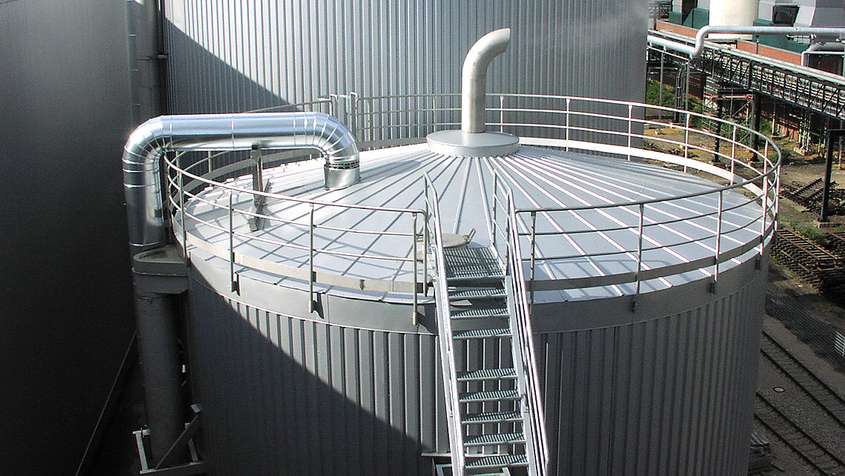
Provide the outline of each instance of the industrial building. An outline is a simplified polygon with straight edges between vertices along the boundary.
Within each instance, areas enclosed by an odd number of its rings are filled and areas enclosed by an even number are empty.
[[[425,475],[743,475],[761,469],[773,458],[760,405],[761,352],[780,352],[764,323],[772,255],[781,221],[781,197],[804,193],[782,184],[783,130],[794,133],[799,148],[827,150],[827,175],[818,181],[823,220],[839,213],[829,207],[835,131],[844,117],[845,2],[573,0],[486,1],[132,0],[117,2],[0,1],[1,162],[7,174],[6,252],[3,367],[8,382],[2,438],[9,474],[278,475],[308,474]]]

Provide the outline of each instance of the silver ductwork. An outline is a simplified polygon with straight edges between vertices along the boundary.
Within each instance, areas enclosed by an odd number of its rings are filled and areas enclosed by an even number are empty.
[[[725,34],[781,35],[806,36],[841,38],[845,35],[845,28],[792,27],[766,26],[716,26],[708,25],[699,29],[696,35],[694,47],[679,42],[651,35],[647,38],[649,43],[686,54],[693,58],[697,57],[703,52],[707,38],[712,34],[720,33]]]
[[[166,152],[196,151],[236,151],[257,148],[266,150],[297,149],[314,149],[326,156],[325,171],[325,186],[329,189],[340,189],[359,182],[359,153],[355,139],[351,132],[333,116],[312,112],[291,113],[229,114],[162,116],[149,120],[137,128],[130,136],[123,155],[124,182],[128,219],[130,245],[136,252],[166,243],[165,216],[163,208],[160,171],[161,158]]]
[[[507,50],[510,42],[511,32],[510,27],[490,32],[479,39],[471,48],[465,58],[462,71],[462,132],[467,133],[482,133],[486,131],[485,120],[485,91],[487,70],[492,61]]]

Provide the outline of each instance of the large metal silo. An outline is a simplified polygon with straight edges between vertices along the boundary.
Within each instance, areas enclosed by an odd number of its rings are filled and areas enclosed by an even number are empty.
[[[443,233],[456,241],[471,233],[468,250],[490,249],[493,235],[505,231],[504,190],[509,190],[519,221],[522,267],[530,288],[535,354],[549,456],[548,474],[744,474],[746,470],[760,321],[766,281],[766,248],[774,225],[774,182],[723,187],[705,179],[633,161],[583,154],[598,143],[522,136],[522,146],[512,154],[480,158],[445,155],[422,143],[361,153],[361,182],[341,190],[324,190],[323,166],[319,160],[267,169],[264,176],[273,191],[261,213],[268,221],[258,233],[249,231],[253,203],[250,174],[217,187],[215,179],[188,187],[185,231],[181,233],[180,210],[174,210],[176,237],[187,240],[191,259],[189,317],[192,381],[204,409],[204,449],[216,474],[429,474],[438,458],[451,453],[445,402],[435,292],[413,294],[435,272],[423,260],[424,173],[439,196]],[[461,367],[514,365],[503,338],[457,327],[469,337],[455,347]],[[683,165],[729,179],[728,172],[691,160],[622,147],[636,157]],[[505,260],[508,248],[499,239],[497,256]],[[493,208],[495,190],[500,195],[497,222]],[[567,98],[557,98],[556,111],[563,111]]]
[[[732,152],[743,147],[759,161],[752,165],[700,145],[699,114],[678,110],[684,121],[646,135],[650,107],[633,101],[545,93],[495,92],[483,81],[489,64],[493,85],[544,78],[530,88],[582,87],[583,94],[620,96],[627,85],[609,74],[616,65],[576,61],[585,51],[567,49],[586,38],[608,52],[630,47],[573,28],[546,37],[563,37],[557,49],[532,50],[514,27],[513,47],[498,65],[492,59],[506,51],[512,32],[498,29],[449,59],[421,48],[435,60],[419,71],[457,78],[464,51],[463,92],[406,93],[392,65],[417,66],[406,58],[377,70],[385,79],[361,87],[401,89],[336,90],[291,107],[297,112],[169,116],[148,122],[132,135],[124,156],[132,242],[142,250],[171,239],[187,262],[187,358],[193,398],[202,404],[201,452],[211,474],[428,474],[447,465],[458,473],[531,474],[745,474],[768,250],[776,225],[779,152],[767,137],[762,152],[726,138]],[[560,5],[533,12],[537,4],[511,11],[518,25],[530,11],[534,33],[562,17],[616,18],[617,12],[592,3],[554,15]],[[351,5],[352,26],[406,18],[393,2],[379,10]],[[455,26],[507,23],[495,2],[487,13],[459,4]],[[546,77],[524,72],[558,53],[569,59]],[[337,21],[338,16],[293,5],[298,13],[284,20]],[[216,7],[193,10],[182,4],[181,15],[210,14]],[[385,43],[388,50],[406,44],[398,32]],[[373,30],[367,42],[408,23]],[[239,84],[220,97],[246,99]],[[307,29],[294,36],[315,40],[321,35]],[[654,142],[675,145],[671,153],[656,150]],[[246,8],[234,17],[264,18]],[[258,102],[236,103],[235,110],[262,105]],[[722,120],[727,129],[754,132]],[[321,157],[305,157],[299,149],[317,151]],[[706,154],[713,162],[695,161],[693,155]],[[629,59],[640,65],[642,50]],[[282,96],[267,92],[271,104]],[[663,136],[680,131],[681,140]]]

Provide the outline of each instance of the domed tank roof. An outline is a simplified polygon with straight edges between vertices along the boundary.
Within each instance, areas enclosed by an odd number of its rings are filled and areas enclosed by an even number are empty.
[[[321,160],[298,162],[264,170],[264,178],[270,182],[266,192],[347,207],[314,206],[315,248],[332,250],[335,254],[318,253],[314,261],[315,270],[362,280],[361,291],[372,290],[372,297],[383,298],[399,287],[370,284],[411,281],[412,264],[406,261],[400,267],[358,257],[361,253],[378,256],[410,256],[413,251],[406,236],[414,226],[408,217],[351,205],[384,209],[425,209],[424,175],[429,176],[439,196],[443,230],[447,233],[472,236],[470,246],[488,246],[494,238],[492,207],[494,181],[500,200],[504,200],[503,190],[510,189],[516,210],[550,210],[519,215],[526,244],[533,226],[536,243],[535,280],[553,283],[636,271],[639,213],[638,206],[625,204],[654,200],[644,206],[643,269],[678,265],[713,256],[718,193],[689,197],[720,187],[712,181],[654,165],[601,156],[527,146],[506,157],[457,157],[432,152],[426,143],[364,152],[361,156],[361,182],[341,190],[325,190]],[[253,194],[243,191],[232,193],[234,246],[239,255],[295,268],[308,267],[309,254],[300,247],[307,244],[311,204],[269,199],[261,212],[276,219],[251,232],[248,221]],[[721,253],[743,252],[760,234],[761,206],[741,193],[731,190],[724,193]],[[188,233],[206,243],[224,248],[228,239],[227,189],[218,187],[205,189],[186,209],[194,219],[188,223]],[[633,283],[557,290],[537,294],[540,301],[607,297],[633,293]],[[643,282],[642,293],[709,276],[706,268]],[[239,272],[273,283],[294,286],[303,285],[283,272],[269,273],[245,267]],[[249,191],[252,177],[244,176],[230,181],[228,185]],[[367,235],[343,231],[352,228],[373,232]],[[506,222],[499,216],[499,227]]]

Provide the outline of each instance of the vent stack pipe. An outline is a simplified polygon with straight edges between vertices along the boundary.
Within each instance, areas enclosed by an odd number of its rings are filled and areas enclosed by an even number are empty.
[[[479,39],[471,48],[465,58],[462,71],[462,132],[467,133],[481,133],[486,132],[485,118],[486,114],[485,99],[486,78],[488,67],[495,58],[505,52],[509,46],[511,35],[510,27],[490,32]]]

